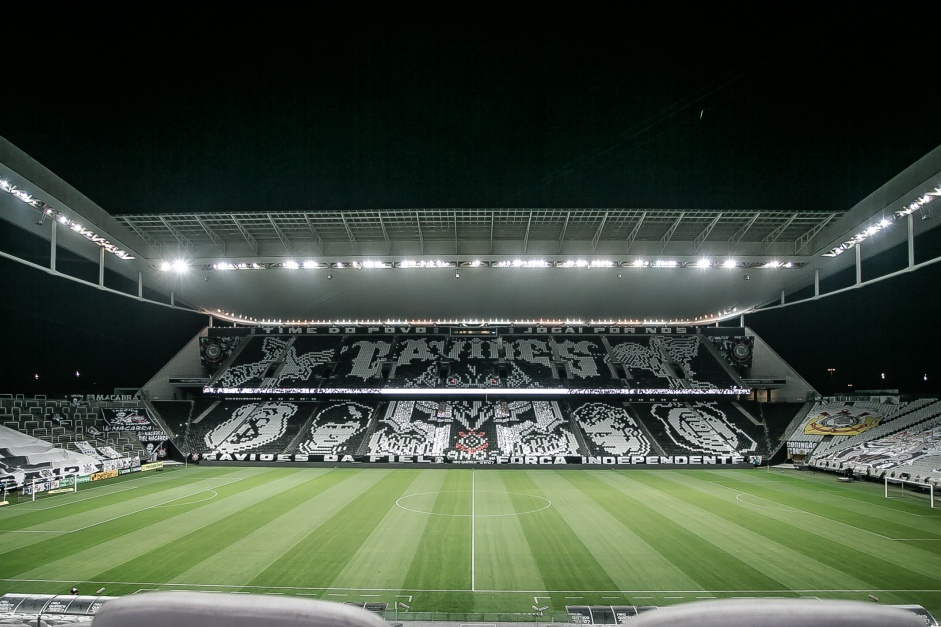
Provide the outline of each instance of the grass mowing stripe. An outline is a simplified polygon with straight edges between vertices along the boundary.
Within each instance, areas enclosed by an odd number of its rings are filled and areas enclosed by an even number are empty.
[[[17,503],[0,509],[0,529],[10,528],[5,522],[11,520],[17,521],[14,528],[19,528],[27,524],[16,520],[33,515],[52,512],[49,516],[56,517],[58,512],[69,511],[80,511],[80,508],[95,509],[99,500],[112,494],[123,493],[125,498],[132,496],[134,491],[176,480],[175,470],[166,474],[150,472],[121,476],[104,481],[81,484],[78,492],[42,497],[34,502]]]
[[[433,515],[413,512],[414,516],[425,516],[427,520],[416,552],[410,564],[400,565],[407,570],[402,587],[409,589],[441,589],[454,591],[436,594],[432,599],[423,598],[421,605],[423,610],[458,611],[470,611],[473,607],[470,573],[471,567],[470,541],[471,523],[471,482],[474,471],[463,469],[447,470],[437,498],[429,502]]]
[[[821,494],[819,490],[798,490],[794,483],[757,484],[745,482],[730,485],[726,482],[716,482],[730,489],[734,489],[740,492],[754,495],[806,511],[813,511],[832,520],[839,521],[864,531],[868,531],[895,538],[912,538],[941,539],[941,527],[938,522],[927,518],[914,517],[890,508],[873,508],[871,502],[861,509],[859,500],[834,499],[831,494]],[[710,472],[697,479],[712,479]]]
[[[129,493],[122,490],[118,492],[106,493],[94,499],[88,499],[58,507],[35,511],[15,519],[3,520],[3,528],[39,530],[70,530],[126,512],[150,506],[157,502],[192,493],[199,486],[211,487],[229,480],[216,474],[212,477],[186,477],[178,476],[171,482],[158,482],[143,484]],[[62,496],[67,498],[81,494],[81,492]]]
[[[17,575],[56,560],[62,557],[93,548],[106,542],[113,541],[138,529],[142,523],[154,520],[172,518],[180,513],[180,509],[170,508],[154,508],[152,503],[145,506],[137,499],[133,499],[124,511],[120,511],[121,517],[72,533],[58,535],[6,553],[0,565],[0,576],[8,577]],[[100,522],[120,512],[111,506],[82,516],[81,523]],[[187,482],[182,481],[180,488],[170,491],[170,495],[186,496]],[[97,512],[101,518],[96,521],[90,516]],[[68,519],[74,523],[76,519]]]
[[[212,558],[201,561],[173,578],[169,583],[184,585],[194,584],[201,585],[220,584],[230,586],[243,586],[254,580],[284,555],[296,551],[299,544],[314,530],[331,519],[336,511],[358,499],[361,494],[385,475],[387,471],[343,468],[328,470],[330,480],[336,483],[266,524],[258,527],[232,544],[218,551]],[[304,571],[294,573],[297,580],[284,585],[299,586],[308,586]],[[317,554],[307,554],[307,562],[313,562]],[[312,469],[304,469],[307,473],[316,472]]]
[[[862,510],[872,515],[879,510],[886,507],[895,513],[914,515],[915,520],[922,518],[941,518],[941,511],[933,514],[929,507],[927,494],[921,499],[898,501],[891,505],[885,497],[883,484],[877,481],[863,481],[848,483],[837,483],[835,474],[781,469],[777,469],[773,472],[753,473],[747,482],[783,490],[794,489],[802,493],[809,493],[823,502],[833,502],[834,498],[853,501],[866,507]],[[727,481],[739,486],[742,481],[742,475],[731,474],[727,471],[709,471],[714,481],[720,482]],[[811,485],[816,486],[812,491],[805,488]]]
[[[732,513],[727,506],[720,505],[713,499],[698,501],[698,506],[739,525],[743,521],[753,521],[754,529],[774,541],[826,564],[846,566],[845,572],[854,579],[866,581],[872,588],[889,589],[899,586],[900,581],[907,582],[901,587],[921,589],[937,588],[941,581],[938,577],[935,560],[908,550],[895,543],[867,534],[854,535],[846,533],[846,527],[816,515],[809,516],[804,512],[796,511],[792,512],[777,510],[748,513],[747,509],[739,507]],[[674,483],[673,488],[663,484],[668,480],[661,478],[649,478],[654,488],[668,494],[671,490],[683,490],[684,486]],[[834,580],[832,588],[855,588]],[[729,499],[726,491],[722,499]],[[902,558],[899,553],[908,553]],[[693,490],[687,485],[685,490]]]
[[[752,564],[732,556],[721,547],[699,535],[686,512],[678,511],[662,512],[657,509],[656,496],[644,498],[638,494],[638,484],[627,478],[640,470],[621,473],[614,471],[588,471],[574,475],[565,475],[571,483],[583,490],[614,516],[630,527],[677,569],[692,579],[704,590],[736,589],[758,589],[779,590],[785,587]],[[612,487],[616,493],[609,492]]]
[[[656,507],[678,507],[687,512],[691,519],[696,520],[695,532],[724,546],[730,554],[738,559],[756,565],[787,589],[796,590],[808,588],[872,588],[872,583],[845,571],[841,562],[828,559],[818,559],[817,555],[805,549],[799,542],[782,542],[780,534],[768,533],[773,527],[773,512],[751,510],[729,497],[722,488],[706,483],[701,490],[684,482],[688,480],[679,473],[666,471],[646,473],[631,477],[649,488],[648,495],[655,495],[663,504]],[[631,487],[641,493],[646,491],[632,483]],[[799,534],[801,530],[787,529],[792,534]]]
[[[527,551],[531,553],[539,568],[543,580],[549,589],[572,589],[605,590],[616,589],[616,585],[573,530],[555,508],[549,508],[538,513],[519,517],[520,524],[527,538],[527,544],[516,549],[520,552]],[[528,506],[527,501],[521,498],[520,494],[534,494],[545,497],[535,485],[526,471],[511,471],[499,471],[507,490],[511,495],[511,500],[520,507],[520,511]]]
[[[218,553],[241,539],[345,479],[341,473],[312,474],[301,469],[287,476],[272,476],[270,481],[257,488],[259,495],[241,493],[238,498],[244,500],[239,508],[223,516],[205,516],[203,527],[195,528],[174,538],[170,542],[157,546],[142,554],[136,555],[128,562],[97,574],[93,578],[99,580],[138,580],[144,578],[169,581],[196,564],[215,557]],[[167,559],[167,555],[172,553],[174,559]],[[220,568],[225,568],[226,564],[219,564]]]
[[[879,540],[912,540],[907,542],[897,542],[892,552],[901,560],[913,560],[917,563],[920,555],[930,553],[937,557],[941,552],[941,519],[923,518],[916,518],[905,512],[899,512],[899,520],[905,520],[906,524],[887,522],[881,525],[879,520],[852,512],[848,512],[836,506],[819,505],[814,497],[814,490],[809,489],[803,494],[791,492],[786,493],[757,491],[754,485],[736,487],[721,483],[728,491],[739,495],[746,494],[753,500],[752,505],[756,507],[773,506],[789,508],[795,514],[799,512],[807,517],[832,521],[834,528],[839,529],[841,524],[844,535],[856,534],[860,537],[873,537]],[[898,547],[902,543],[911,548],[911,553]],[[918,525],[918,529],[906,523],[914,520]],[[924,529],[925,524],[934,526],[934,531]],[[782,515],[789,514],[788,510],[782,509]]]
[[[375,482],[306,536],[289,552],[282,555],[248,584],[253,585],[306,585],[316,587],[328,586],[343,568],[357,548],[362,544],[405,488],[412,482],[416,471],[410,470],[383,471]]]
[[[581,470],[561,470],[550,472],[534,472],[529,475],[544,494],[551,495],[553,505],[577,534],[616,584],[616,589],[624,590],[645,588],[675,590],[696,588],[697,584],[635,533],[631,526],[616,518],[587,494],[577,489],[563,477],[584,472]],[[617,498],[617,493],[611,489],[611,498]]]
[[[334,588],[393,588],[402,586],[408,572],[403,566],[414,563],[422,542],[427,524],[431,516],[406,509],[398,505],[398,500],[396,505],[390,507],[383,518],[366,540],[351,557],[347,564],[330,585]],[[416,499],[422,503],[420,496],[412,497],[408,495],[421,495],[440,492],[447,473],[443,470],[425,470],[416,474],[413,481],[404,489],[401,499],[406,504]]]
[[[517,509],[503,482],[501,472],[487,471],[476,472],[477,502],[476,534],[477,538],[475,556],[477,566],[475,583],[477,590],[524,589],[545,589],[546,585],[539,567],[532,553],[524,549],[528,546],[528,539],[523,530],[520,516],[539,515],[539,511],[517,514]],[[526,510],[537,510],[543,504],[531,497]]]
[[[267,483],[263,475],[257,475],[237,484],[246,489],[237,488],[231,483],[218,491],[218,499],[206,500],[185,507],[153,508],[132,512],[127,515],[78,532],[59,536],[43,545],[9,555],[16,559],[4,559],[2,572],[13,572],[23,578],[50,578],[56,573],[69,572],[72,579],[83,579],[115,562],[120,562],[147,551],[148,547],[166,544],[168,538],[175,538],[189,527],[204,527],[228,507],[230,511],[243,507],[246,500],[250,501],[253,487],[257,488]],[[238,495],[226,505],[226,496]],[[266,496],[260,491],[254,498],[262,499]]]

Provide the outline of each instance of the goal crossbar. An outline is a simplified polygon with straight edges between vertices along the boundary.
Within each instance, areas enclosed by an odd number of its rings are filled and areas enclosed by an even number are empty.
[[[930,495],[930,507],[935,509],[935,488],[936,486],[934,482],[921,482],[898,478],[891,478],[885,475],[884,480],[884,497],[889,499],[889,483],[894,484],[901,485],[904,490],[905,485],[909,485],[923,489],[928,488]]]

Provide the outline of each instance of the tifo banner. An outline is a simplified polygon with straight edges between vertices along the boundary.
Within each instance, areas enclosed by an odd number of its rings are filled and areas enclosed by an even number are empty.
[[[718,465],[743,464],[755,458],[740,455],[686,455],[664,456],[643,455],[625,456],[554,456],[550,455],[518,456],[488,456],[482,453],[457,457],[425,455],[326,455],[236,453],[193,453],[193,461],[304,463],[441,464],[533,465],[566,465],[570,464],[599,465]]]
[[[106,426],[104,431],[128,431],[135,432],[140,442],[149,446],[147,451],[152,451],[168,439],[166,432],[152,420],[145,408],[101,408],[101,416]]]
[[[881,415],[870,410],[850,407],[842,407],[819,411],[818,415],[805,426],[804,435],[856,435],[878,425],[881,421]]]

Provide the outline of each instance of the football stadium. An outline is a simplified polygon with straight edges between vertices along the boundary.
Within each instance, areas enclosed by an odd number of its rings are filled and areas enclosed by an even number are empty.
[[[843,209],[649,208],[354,208],[123,212],[104,208],[14,142],[0,137],[0,262],[10,290],[29,308],[34,327],[6,322],[36,347],[7,361],[29,363],[31,378],[11,375],[0,395],[0,622],[17,625],[184,623],[237,624],[616,624],[743,624],[767,611],[785,624],[936,625],[941,608],[941,395],[928,373],[849,380],[831,362],[791,363],[802,339],[775,331],[789,315],[847,327],[868,308],[830,318],[824,309],[866,293],[871,315],[882,302],[924,292],[923,318],[888,320],[916,339],[922,322],[935,325],[941,238],[932,212],[941,194],[941,147],[931,150]],[[134,323],[134,343],[112,341],[118,332],[100,332],[91,342],[43,332],[66,308],[76,328]],[[71,341],[108,361],[111,375],[126,370],[126,387],[100,385],[70,366]],[[70,371],[50,388],[38,368]],[[29,287],[44,294],[34,310]]]

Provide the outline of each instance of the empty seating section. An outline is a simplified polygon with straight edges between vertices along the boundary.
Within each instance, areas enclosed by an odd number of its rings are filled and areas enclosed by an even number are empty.
[[[291,338],[254,336],[246,343],[230,365],[222,370],[215,379],[214,386],[221,388],[260,388],[264,378],[269,369],[285,351]]]
[[[358,400],[345,400],[319,403],[309,424],[304,429],[294,450],[286,451],[312,455],[334,455],[357,454],[367,432],[372,416],[377,408],[377,403]]]
[[[813,458],[822,455],[827,451],[846,446],[845,442],[852,436],[854,443],[884,435],[930,417],[932,413],[923,411],[923,406],[937,401],[916,400],[911,403],[885,403],[865,401],[848,402],[820,401],[814,403],[789,435],[788,440],[815,443],[815,447],[812,453]]]
[[[431,335],[422,337],[404,336],[397,339],[392,351],[392,371],[387,386],[398,388],[427,388],[442,387],[440,366],[444,363],[446,346],[448,338],[443,335]]]
[[[307,388],[314,387],[317,379],[323,377],[328,365],[333,362],[337,351],[342,341],[342,336],[297,336],[287,349],[282,358],[283,362],[275,374],[269,387],[280,388]]]
[[[639,389],[677,389],[682,387],[678,377],[671,369],[669,365],[670,357],[663,352],[663,345],[652,341],[654,337],[644,336],[626,338],[608,338],[615,363],[622,364],[626,374],[629,387]]]
[[[110,446],[100,446],[96,448],[100,454],[105,458],[110,459],[118,459],[123,455]]]
[[[901,479],[923,482],[930,478],[941,479],[941,415],[937,414],[933,418],[885,436],[846,447],[823,456],[814,456],[810,463],[818,468],[843,469],[850,468],[860,475]]]
[[[350,336],[345,338],[336,356],[336,365],[330,378],[324,385],[331,387],[378,387],[382,381],[382,368],[387,359],[393,343],[388,340],[357,336]]]
[[[572,406],[572,418],[582,433],[587,455],[611,455],[615,456],[638,455],[646,455],[653,452],[651,441],[641,426],[630,414],[624,405],[610,401],[583,401]]]
[[[834,435],[828,440],[822,442],[814,449],[814,457],[823,457],[834,451],[854,446],[860,443],[881,438],[895,432],[906,429],[935,417],[941,414],[941,402],[934,399],[918,399],[909,403],[869,405],[857,404],[853,407],[853,413],[846,412],[850,416],[860,415],[864,417],[868,416],[878,420],[878,424],[874,424],[863,430],[845,435]],[[844,410],[833,414],[837,416],[844,416]],[[862,422],[865,418],[857,418],[856,422]]]
[[[655,339],[654,343],[659,342],[665,354],[669,356],[675,375],[685,379],[690,387],[704,390],[733,387],[738,385],[728,371],[704,342],[708,341],[697,335],[686,336],[665,336]]]
[[[503,455],[514,456],[553,455],[578,455],[578,444],[575,436],[569,427],[569,421],[564,417],[557,403],[548,401],[513,401],[496,404],[495,418],[497,450]]]
[[[191,424],[187,438],[187,452],[254,453],[282,453],[299,433],[301,428],[307,421],[316,404],[308,402],[264,401],[222,402],[200,420]]]
[[[368,455],[416,455],[443,456],[448,449],[450,442],[452,420],[447,417],[438,417],[439,403],[431,401],[409,401],[390,402],[383,416],[379,421],[368,441]]]
[[[788,402],[767,403],[749,402],[739,401],[742,405],[750,407],[755,406],[754,414],[761,416],[766,426],[767,436],[770,442],[774,443],[782,441],[788,431],[788,427],[795,421],[804,406],[804,403]]]
[[[560,382],[553,367],[553,357],[547,336],[534,337],[530,336],[506,336],[503,340],[507,370],[506,387],[511,388],[555,388],[560,386]]]
[[[669,402],[635,403],[631,405],[636,411],[650,433],[666,455],[695,455],[718,456],[739,455],[743,456],[767,454],[766,445],[757,434],[761,427],[754,425],[730,403],[702,402],[691,403]]]
[[[187,423],[194,417],[194,401],[186,400],[181,401],[177,400],[169,401],[164,401],[156,400],[151,402],[151,406],[165,425],[169,428],[172,435],[178,437],[182,437],[186,431]]]
[[[100,468],[97,464],[99,456],[90,456],[77,451],[71,451],[55,446],[22,432],[0,427],[0,483],[10,489],[22,486],[33,479],[52,477],[57,473],[78,468],[82,473],[89,474]]]
[[[566,386],[574,388],[597,388],[620,387],[621,383],[619,379],[613,375],[610,367],[607,348],[599,338],[582,338],[574,339],[564,336],[554,336],[553,341],[560,360],[565,368]]]
[[[104,458],[94,447],[86,441],[76,441],[75,446],[76,450],[81,453],[89,456],[98,460],[100,460]]]
[[[501,382],[497,370],[499,351],[498,341],[494,339],[468,338],[450,338],[447,343],[445,351],[446,387],[471,388],[480,388],[501,387]]]

